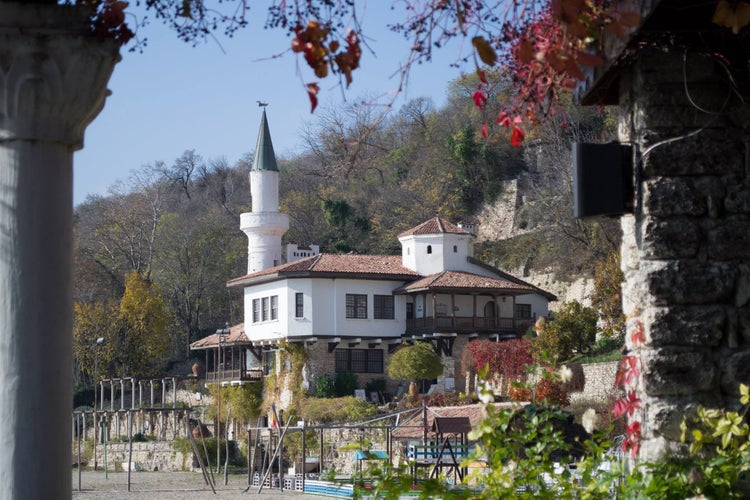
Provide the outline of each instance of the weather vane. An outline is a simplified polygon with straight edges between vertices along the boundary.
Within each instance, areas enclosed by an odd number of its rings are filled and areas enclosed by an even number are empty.
[[[261,100],[257,100],[258,106],[261,107],[267,107],[268,105],[268,103],[266,102],[262,102]]]

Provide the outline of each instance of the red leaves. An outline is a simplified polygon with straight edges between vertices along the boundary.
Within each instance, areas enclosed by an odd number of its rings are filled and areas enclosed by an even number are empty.
[[[487,368],[491,374],[498,373],[511,380],[521,377],[525,372],[526,366],[533,364],[532,348],[531,344],[527,339],[523,338],[498,343],[487,340],[477,340],[469,343],[465,348],[469,357],[470,365],[476,370]]]
[[[636,410],[640,409],[640,404],[641,400],[636,395],[635,390],[629,390],[626,395],[615,402],[613,409],[613,414],[616,419],[626,414],[631,417],[633,416]]]
[[[128,2],[117,0],[84,0],[82,3],[88,7],[91,13],[92,27],[94,35],[99,38],[116,40],[121,45],[125,44],[135,35],[125,22],[125,9],[128,5]]]
[[[323,79],[328,73],[328,62],[327,58],[329,51],[325,44],[330,30],[326,28],[321,27],[317,21],[312,20],[308,22],[306,27],[299,26],[295,29],[296,35],[293,39],[291,45],[293,51],[298,53],[302,52],[307,63],[313,70],[316,76]]]
[[[628,356],[624,356],[620,361],[615,379],[615,387],[619,387],[632,386],[634,379],[635,381],[640,373],[638,367],[638,358],[634,356],[630,355]]]
[[[510,127],[511,122],[510,118],[506,111],[502,111],[496,118],[497,123],[502,126],[506,127]]]
[[[511,144],[515,147],[521,147],[523,141],[525,137],[525,134],[522,129],[518,126],[514,125],[512,129],[510,138]]]
[[[481,132],[482,135],[485,139],[489,137],[488,126],[486,122],[485,122],[482,127]]]
[[[505,127],[512,127],[510,137],[511,144],[516,147],[521,147],[525,136],[523,129],[519,125],[523,123],[523,118],[519,115],[517,115],[511,120],[506,111],[502,111],[496,118],[498,124]]]
[[[526,39],[522,39],[519,43],[516,53],[516,57],[523,63],[530,63],[534,58],[534,48],[532,44]]]
[[[357,35],[353,30],[349,30],[346,40],[347,44],[347,49],[343,52],[336,55],[334,59],[337,65],[339,71],[345,75],[347,87],[351,84],[352,80],[351,72],[359,67],[359,63],[361,55],[361,50]],[[334,52],[338,49],[338,43],[334,41],[331,45],[331,51]]]
[[[475,48],[482,62],[488,66],[494,66],[497,61],[498,57],[495,51],[491,45],[481,36],[477,36],[472,39],[472,44]]]
[[[633,345],[639,345],[645,343],[646,340],[644,327],[643,323],[639,320],[637,320],[634,328],[631,334],[631,341]]]
[[[642,441],[641,424],[639,421],[633,421],[627,426],[625,438],[622,443],[622,450],[625,452],[630,452],[632,456],[637,455],[640,449],[641,441]]]
[[[310,83],[306,85],[308,95],[311,105],[311,113],[315,112],[318,102],[317,95],[319,91],[319,87],[317,83]]]
[[[341,43],[336,40],[328,41],[331,30],[327,27],[322,26],[316,20],[310,20],[305,27],[298,26],[294,29],[296,34],[291,43],[292,51],[302,54],[306,62],[318,78],[325,78],[328,74],[330,68],[343,75],[348,87],[353,80],[352,75],[353,70],[358,69],[361,56],[361,49],[357,32],[349,30],[345,39],[346,48],[341,50]],[[312,83],[306,85],[313,112],[317,105],[317,96],[319,89],[318,84]]]
[[[474,102],[475,106],[481,110],[482,110],[487,101],[487,96],[481,89],[481,83],[479,87],[472,95]]]

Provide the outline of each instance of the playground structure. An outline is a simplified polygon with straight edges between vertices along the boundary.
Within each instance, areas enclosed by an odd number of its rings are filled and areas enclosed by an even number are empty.
[[[348,489],[343,485],[322,480],[333,476],[338,479],[364,476],[363,463],[370,460],[384,460],[395,465],[408,465],[414,484],[427,477],[445,477],[456,484],[466,476],[466,468],[460,465],[469,452],[468,433],[472,424],[482,416],[478,404],[471,407],[419,407],[381,415],[365,421],[310,425],[303,421],[292,423],[291,418],[283,423],[276,415],[267,426],[263,417],[255,425],[247,428],[246,464],[248,489],[293,490],[322,495],[346,496]],[[172,396],[173,407],[152,407],[114,408],[111,400],[107,409],[75,413],[73,435],[80,449],[81,437],[94,434],[100,445],[94,446],[94,469],[97,464],[97,448],[105,447],[110,435],[121,436],[122,446],[132,446],[134,429],[138,432],[145,427],[152,430],[157,439],[166,441],[187,437],[193,450],[192,464],[202,472],[206,485],[215,490],[222,467],[205,452],[206,427],[193,409],[177,407],[174,387],[162,386],[162,394]],[[122,463],[127,463],[128,487],[131,479],[131,470],[145,469],[132,461],[132,454]],[[224,454],[223,474],[226,485],[228,469],[228,452]],[[93,429],[85,427],[92,418],[99,424]],[[227,449],[234,442],[224,439]],[[472,417],[464,415],[469,408]],[[104,459],[103,449],[98,455]]]

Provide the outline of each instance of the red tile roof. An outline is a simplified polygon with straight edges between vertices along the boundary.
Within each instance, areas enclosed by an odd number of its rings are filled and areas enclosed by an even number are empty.
[[[240,323],[231,327],[230,328],[230,333],[226,340],[226,345],[229,346],[235,344],[249,344],[250,342],[244,331],[244,323]],[[190,349],[202,349],[219,346],[219,335],[215,333],[190,344]]]
[[[441,234],[461,234],[470,235],[471,233],[439,217],[434,217],[415,227],[399,234],[398,237],[414,235]]]
[[[464,272],[450,271],[444,271],[417,280],[407,284],[395,290],[395,293],[412,292],[422,290],[451,289],[473,289],[492,290],[508,292],[509,291],[515,291],[523,293],[532,293],[538,291],[533,286],[502,279],[483,276]]]
[[[319,255],[299,260],[233,279],[227,282],[228,286],[240,285],[257,278],[276,276],[282,277],[292,274],[308,274],[313,276],[323,274],[352,275],[359,277],[366,277],[402,280],[419,277],[419,274],[403,265],[401,256],[356,255],[352,254],[319,254]]]

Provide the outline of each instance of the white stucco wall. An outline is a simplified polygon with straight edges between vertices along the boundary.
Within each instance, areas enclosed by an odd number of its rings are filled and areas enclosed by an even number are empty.
[[[467,262],[467,257],[473,256],[472,236],[468,235],[446,234],[408,236],[400,238],[402,246],[402,261],[405,266],[426,276],[446,270],[463,271],[468,271],[470,266]],[[429,246],[432,253],[427,253]]]
[[[293,337],[328,336],[353,336],[367,338],[377,338],[400,337],[406,326],[406,297],[401,295],[394,297],[394,319],[374,319],[374,295],[392,295],[392,291],[403,283],[399,281],[384,281],[317,278],[298,278],[246,287],[244,296],[245,330],[248,337],[251,341],[272,340],[288,336]],[[278,316],[276,320],[270,320],[253,323],[253,300],[273,296],[278,296]],[[346,294],[367,294],[367,319],[346,319]],[[303,293],[304,314],[302,318],[295,318],[295,294],[299,292]]]

